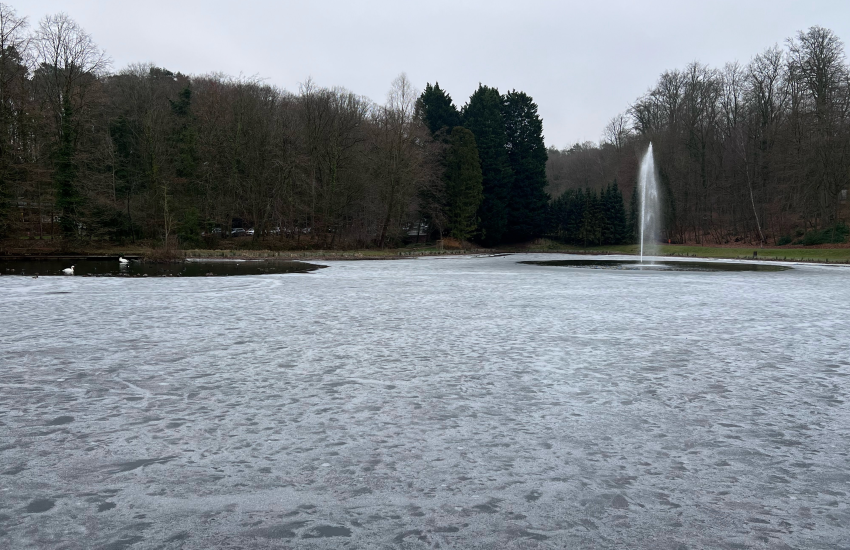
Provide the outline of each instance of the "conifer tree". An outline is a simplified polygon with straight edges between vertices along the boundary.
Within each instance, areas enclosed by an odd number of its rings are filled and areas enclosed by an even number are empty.
[[[482,174],[478,152],[474,136],[468,129],[458,126],[453,129],[450,136],[450,147],[447,154],[445,178],[446,192],[446,215],[451,236],[461,241],[469,239],[477,228],[478,218],[477,213],[483,196]]]
[[[560,238],[566,242],[583,246],[621,244],[628,241],[628,226],[626,212],[622,196],[615,182],[599,193],[591,189],[567,190],[553,202],[551,208],[556,232]]]
[[[629,242],[633,243],[637,242],[640,237],[640,224],[638,204],[638,188],[636,187],[633,191],[630,201],[628,231],[627,233]]]
[[[614,204],[610,185],[602,190],[599,195],[599,209],[600,213],[599,224],[599,239],[602,244],[615,244],[614,229]]]
[[[527,94],[515,90],[506,94],[503,99],[503,118],[506,132],[508,157],[513,174],[508,205],[508,237],[513,240],[522,240],[539,235],[545,230],[546,214],[549,197],[545,190],[547,185],[546,172],[546,163],[548,156],[542,133],[542,122],[537,111],[538,107]]]
[[[611,209],[611,223],[613,227],[613,239],[612,244],[623,244],[627,243],[629,239],[628,234],[628,223],[623,196],[615,179],[609,193],[612,206]]]
[[[629,221],[626,215],[626,204],[623,198],[623,194],[617,184],[617,180],[615,178],[613,188],[614,196],[614,232],[616,240],[615,244],[625,244],[629,242]]]
[[[479,85],[462,111],[463,126],[473,132],[478,148],[483,178],[483,199],[479,210],[481,239],[484,244],[490,246],[497,244],[501,241],[508,227],[508,205],[513,177],[506,147],[507,139],[502,112],[502,98],[497,89]]]
[[[570,220],[567,222],[569,241],[575,244],[581,244],[582,240],[582,230],[587,203],[583,191],[579,189],[572,194],[567,212]]]
[[[588,188],[582,195],[583,201],[581,211],[579,238],[581,245],[585,247],[593,243],[595,221],[595,193]]]
[[[441,130],[446,129],[446,134],[450,133],[454,127],[460,125],[460,113],[453,103],[450,95],[439,87],[437,82],[433,87],[429,82],[421,95],[417,103],[417,107],[420,117],[424,120],[432,135],[436,136]]]
[[[598,246],[603,244],[602,238],[603,226],[605,222],[605,213],[601,195],[593,191],[588,192],[589,200],[589,223],[591,232],[590,235],[590,244]]]

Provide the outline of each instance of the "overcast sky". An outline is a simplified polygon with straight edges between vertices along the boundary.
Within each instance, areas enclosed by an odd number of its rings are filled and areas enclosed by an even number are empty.
[[[815,24],[830,28],[844,41],[850,41],[850,0],[596,0],[574,1],[509,0],[350,1],[339,0],[309,1],[163,1],[3,0],[36,25],[44,15],[64,11],[77,21],[113,59],[113,71],[135,62],[147,62],[188,74],[221,73],[259,77],[293,92],[309,76],[322,86],[342,86],[382,103],[392,80],[403,71],[419,89],[437,80],[461,107],[480,82],[503,90],[518,89],[530,94],[539,105],[547,145],[563,147],[581,140],[599,141],[606,122],[645,92],[665,69],[682,68],[694,59],[717,67],[734,60],[745,62],[758,53]]]

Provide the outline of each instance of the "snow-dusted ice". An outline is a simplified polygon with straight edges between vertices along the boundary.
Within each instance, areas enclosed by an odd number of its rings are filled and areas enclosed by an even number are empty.
[[[561,258],[531,255],[483,258],[459,257],[392,261],[324,262],[331,267],[309,274],[183,279],[0,277],[0,547],[7,548],[624,548],[837,548],[850,541],[850,267],[798,266],[786,272],[651,272],[580,269],[517,264],[519,260]]]

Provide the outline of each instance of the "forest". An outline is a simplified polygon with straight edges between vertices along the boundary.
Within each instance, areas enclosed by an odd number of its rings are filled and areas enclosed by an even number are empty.
[[[8,239],[55,240],[68,243],[149,241],[159,246],[214,246],[235,235],[251,236],[256,245],[331,248],[396,246],[412,240],[449,238],[493,244],[536,236],[546,231],[546,150],[536,104],[528,95],[481,86],[460,110],[436,84],[420,94],[403,73],[391,83],[385,104],[378,104],[345,88],[324,88],[307,79],[295,94],[255,79],[213,75],[191,76],[140,63],[112,72],[109,57],[75,21],[65,14],[48,16],[32,27],[9,6],[0,4],[0,126],[4,129],[0,155],[0,234]]]
[[[617,179],[627,197],[634,191],[640,157],[652,141],[664,197],[664,241],[704,244],[759,243],[774,245],[843,242],[848,234],[848,180],[850,176],[850,76],[843,42],[829,29],[813,27],[786,41],[783,46],[772,46],[745,63],[731,62],[718,69],[695,62],[682,69],[664,72],[652,88],[606,125],[601,143],[579,143],[561,150],[549,148],[547,167],[550,194],[555,198],[569,190],[590,189],[600,191]]]
[[[696,63],[663,73],[654,86],[606,125],[602,139],[560,149],[546,147],[537,104],[521,90],[503,92],[482,83],[461,107],[435,82],[419,92],[403,73],[390,84],[385,103],[379,103],[341,87],[323,87],[308,79],[294,93],[253,78],[179,74],[151,64],[134,64],[114,72],[106,52],[67,14],[49,15],[34,25],[6,4],[0,8],[0,240],[35,243],[137,242],[166,247],[212,247],[237,236],[244,246],[308,248],[388,247],[441,239],[489,246],[524,242],[542,236],[581,246],[634,242],[638,160],[652,141],[663,194],[663,241],[681,243],[819,244],[846,240],[850,165],[850,75],[843,43],[830,30],[815,26],[743,63],[732,62],[719,69]]]

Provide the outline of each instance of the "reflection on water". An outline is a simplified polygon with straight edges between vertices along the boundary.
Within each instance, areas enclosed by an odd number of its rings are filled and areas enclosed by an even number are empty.
[[[791,269],[789,266],[769,264],[709,261],[654,261],[650,263],[642,263],[638,260],[627,260],[619,259],[615,260],[597,259],[587,260],[524,261],[518,263],[535,265],[603,269],[632,270],[681,271],[739,272],[748,271],[773,272]]]
[[[138,277],[184,277],[250,275],[292,273],[303,273],[313,271],[326,266],[294,261],[262,260],[220,260],[188,261],[172,263],[151,263],[136,261],[121,265],[117,260],[51,260],[0,261],[0,275],[17,275],[32,276],[63,275],[63,269],[74,266],[74,276],[115,276]]]

